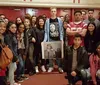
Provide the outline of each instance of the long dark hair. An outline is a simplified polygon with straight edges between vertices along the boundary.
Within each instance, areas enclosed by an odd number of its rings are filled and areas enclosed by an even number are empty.
[[[37,16],[36,24],[37,28],[40,28],[39,21],[41,18],[44,22],[43,28],[44,28],[45,22],[44,18],[42,17],[44,16],[39,16],[38,18]]]
[[[94,54],[97,55],[98,55],[98,53],[96,49],[97,49],[100,44],[100,41],[96,44]]]
[[[96,24],[93,22],[89,22],[87,26],[87,31],[86,35],[90,35],[90,33],[88,29],[88,28],[90,24],[94,25],[95,29],[93,31],[93,36],[96,32]]]
[[[15,24],[16,25],[13,21],[9,21],[6,27],[7,29],[6,28],[6,33],[11,33],[9,29],[11,25]]]

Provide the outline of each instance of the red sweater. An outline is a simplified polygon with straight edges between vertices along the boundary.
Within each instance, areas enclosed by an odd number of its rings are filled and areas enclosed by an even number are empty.
[[[0,76],[6,76],[5,71],[6,73],[6,69],[0,69]]]
[[[96,73],[98,70],[100,66],[99,67],[98,62],[100,58],[96,55],[92,54],[89,59],[90,65],[90,71],[92,78],[93,82],[96,82]]]

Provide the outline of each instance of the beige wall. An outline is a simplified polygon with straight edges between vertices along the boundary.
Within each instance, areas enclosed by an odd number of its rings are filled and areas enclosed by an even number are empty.
[[[0,6],[10,6],[8,5],[13,6],[22,6],[37,7],[49,7],[53,6],[58,7],[62,7],[77,8],[100,8],[100,0],[80,0],[80,3],[78,3],[78,0],[75,0],[75,2],[74,4],[73,2],[74,0],[25,0],[27,1],[21,0],[0,0]]]

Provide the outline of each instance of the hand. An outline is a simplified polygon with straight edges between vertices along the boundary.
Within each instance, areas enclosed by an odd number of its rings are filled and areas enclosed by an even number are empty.
[[[16,63],[18,64],[19,63],[19,59],[17,59]]]
[[[73,72],[72,70],[71,75],[75,77],[77,74],[74,70]]]
[[[97,85],[97,82],[93,82],[93,85]]]
[[[26,60],[26,56],[24,54],[23,56],[23,60]]]
[[[36,42],[35,38],[32,38],[32,42]]]

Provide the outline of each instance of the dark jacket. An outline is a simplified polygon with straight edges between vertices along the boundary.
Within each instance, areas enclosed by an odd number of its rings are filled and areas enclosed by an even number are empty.
[[[13,53],[13,60],[11,61],[16,62],[18,58],[17,48],[18,49],[17,39],[15,35],[16,34],[9,33],[7,35],[6,33],[4,40],[6,45],[8,45],[8,46],[11,50]]]
[[[35,28],[36,38],[36,44],[41,45],[41,41],[42,43],[44,39],[44,29],[39,28]]]
[[[96,41],[96,31],[94,31],[93,35],[90,35],[89,31],[88,30],[84,39],[84,41],[85,47],[88,53],[93,53],[95,49]]]
[[[83,69],[87,67],[88,63],[88,55],[84,47],[79,47],[77,50],[77,66],[75,70],[77,73],[81,71],[81,69]],[[66,46],[66,56],[64,58],[64,71],[68,73],[72,72],[72,67],[73,53],[73,46],[70,47],[69,45],[67,48]]]
[[[25,30],[25,35],[24,39],[25,45],[25,56],[27,54],[29,46],[29,44],[33,44],[34,45],[33,41],[32,43],[32,38],[35,38],[36,40],[36,35],[34,30],[31,28],[27,30]]]

